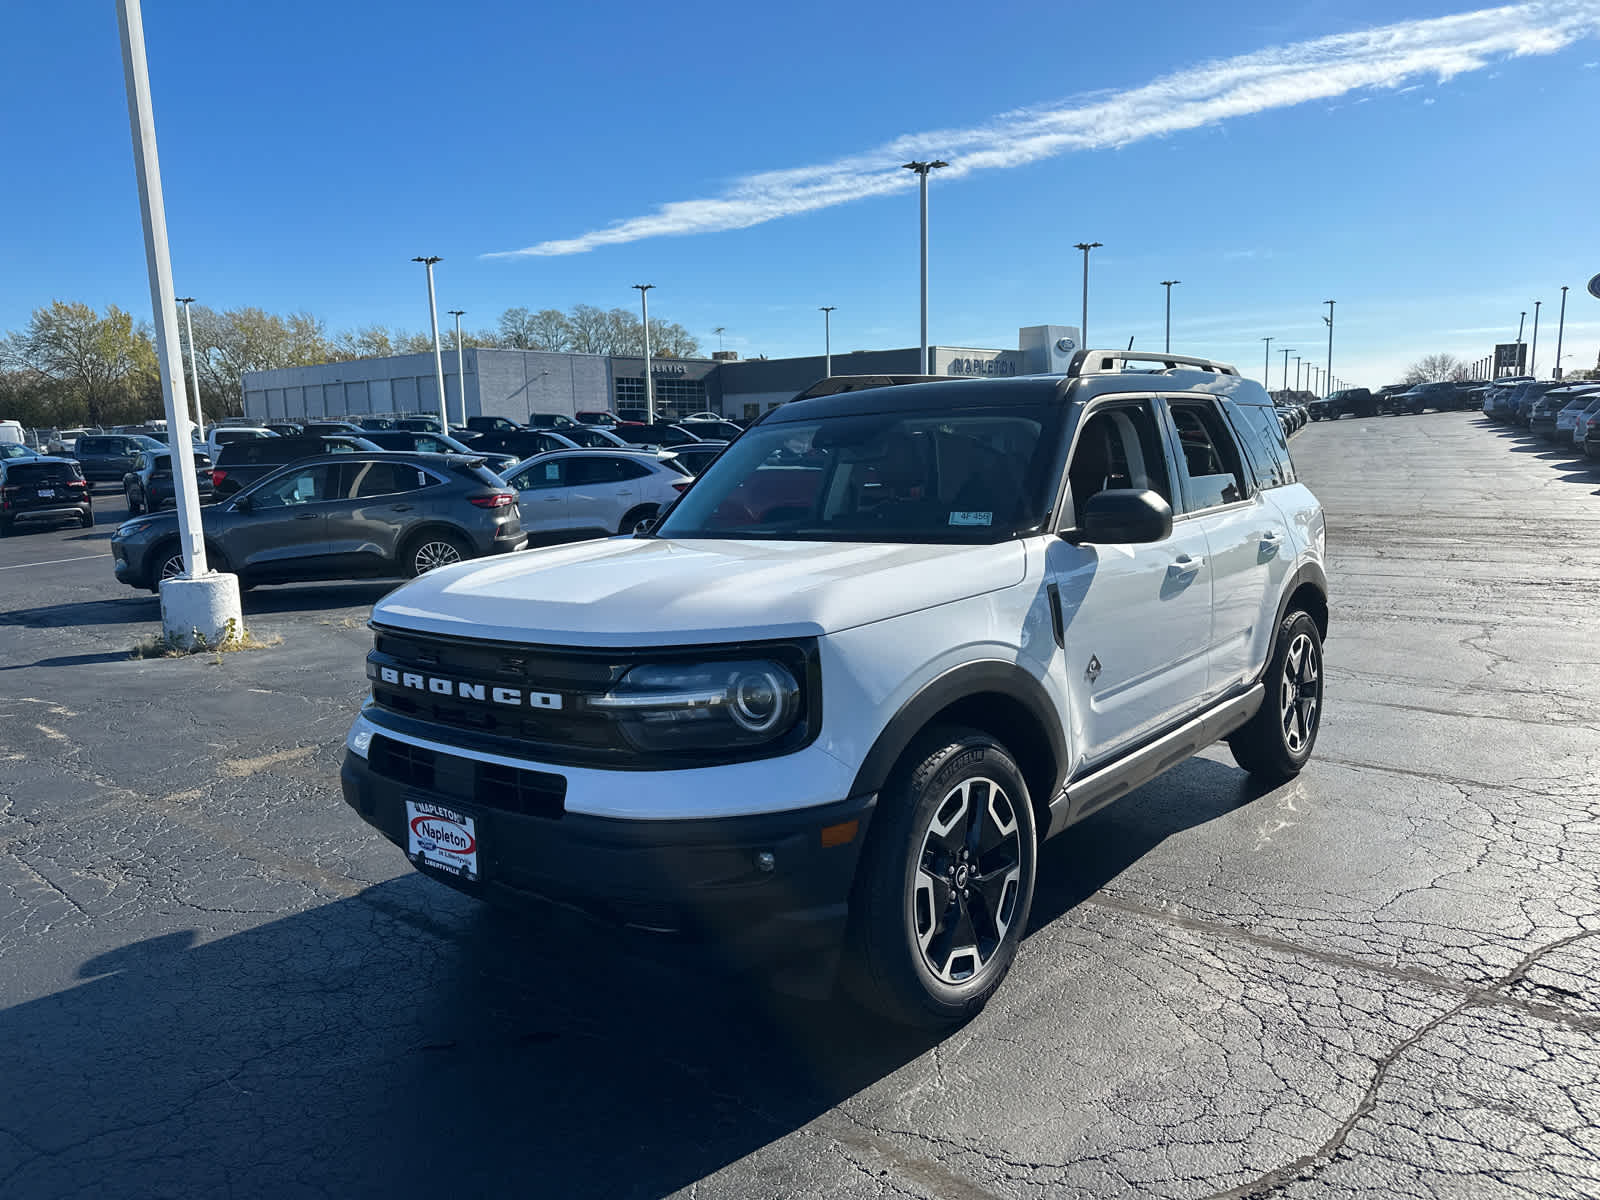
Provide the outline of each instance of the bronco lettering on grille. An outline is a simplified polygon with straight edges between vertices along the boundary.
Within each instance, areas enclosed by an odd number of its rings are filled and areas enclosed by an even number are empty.
[[[369,677],[396,687],[511,707],[523,707],[555,711],[564,708],[561,694],[529,691],[523,689],[477,684],[449,678],[401,671],[391,667],[368,666]]]

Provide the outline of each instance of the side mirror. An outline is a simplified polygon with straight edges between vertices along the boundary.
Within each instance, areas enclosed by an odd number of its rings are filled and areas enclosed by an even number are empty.
[[[233,502],[233,506],[236,511],[246,513],[250,511],[252,506],[249,495],[238,495]]]
[[[1100,544],[1140,544],[1164,540],[1171,535],[1173,514],[1169,503],[1156,493],[1146,489],[1108,489],[1091,497],[1080,514],[1078,528],[1061,533],[1064,539],[1077,543]]]

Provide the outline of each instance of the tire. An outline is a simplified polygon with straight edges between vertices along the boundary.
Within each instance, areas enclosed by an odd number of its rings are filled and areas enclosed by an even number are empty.
[[[465,561],[472,556],[470,544],[460,535],[447,531],[434,531],[418,535],[408,542],[401,556],[401,565],[408,578],[415,578],[431,570]]]
[[[1316,623],[1307,612],[1292,609],[1281,623],[1265,676],[1266,694],[1259,712],[1227,740],[1237,764],[1262,782],[1281,783],[1297,775],[1311,756],[1319,730],[1323,703],[1322,641]]]
[[[619,536],[633,533],[637,525],[642,521],[655,517],[659,511],[659,506],[654,504],[647,504],[637,506],[626,513],[619,524],[618,531]]]
[[[150,560],[152,564],[149,587],[152,592],[159,594],[161,581],[183,573],[184,567],[182,547],[175,538],[159,545],[153,550]]]
[[[86,528],[92,528],[95,523],[94,515],[92,511],[87,511],[79,515],[79,519],[81,527]]]
[[[144,510],[142,503],[136,503],[134,493],[132,489],[126,489],[125,494],[129,515],[132,516],[141,514]]]
[[[1010,752],[990,735],[966,728],[947,727],[929,731],[906,752],[881,797],[851,898],[851,927],[843,976],[847,989],[866,1007],[897,1023],[927,1028],[948,1027],[968,1020],[981,1010],[1007,975],[1027,925],[1036,877],[1037,852],[1034,813],[1026,784]]]

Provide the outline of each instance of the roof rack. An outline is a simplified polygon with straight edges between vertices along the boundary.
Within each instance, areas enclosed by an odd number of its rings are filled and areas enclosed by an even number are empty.
[[[1182,368],[1191,368],[1215,374],[1238,376],[1240,372],[1233,365],[1199,357],[1118,350],[1084,350],[1077,351],[1068,367],[1066,374],[1070,377],[1124,371],[1127,363],[1159,363],[1162,369],[1170,371]]]

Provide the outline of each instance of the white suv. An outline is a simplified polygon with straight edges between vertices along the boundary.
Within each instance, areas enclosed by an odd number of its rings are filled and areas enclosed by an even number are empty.
[[[535,544],[543,540],[633,532],[641,522],[655,518],[660,511],[670,506],[692,481],[692,472],[674,460],[654,451],[579,449],[541,453],[505,472],[506,483],[518,490],[524,530]]]
[[[647,533],[435,570],[375,605],[370,697],[349,733],[342,779],[346,801],[431,876],[494,901],[557,900],[622,925],[709,941],[738,960],[830,981],[836,965],[856,996],[894,1019],[930,1025],[958,1021],[978,1010],[1005,976],[1028,920],[1040,843],[1220,738],[1250,773],[1282,781],[1305,764],[1319,731],[1327,608],[1322,508],[1295,474],[1271,400],[1232,367],[1201,360],[1082,352],[1067,375],[898,385],[789,403],[756,422]]]

